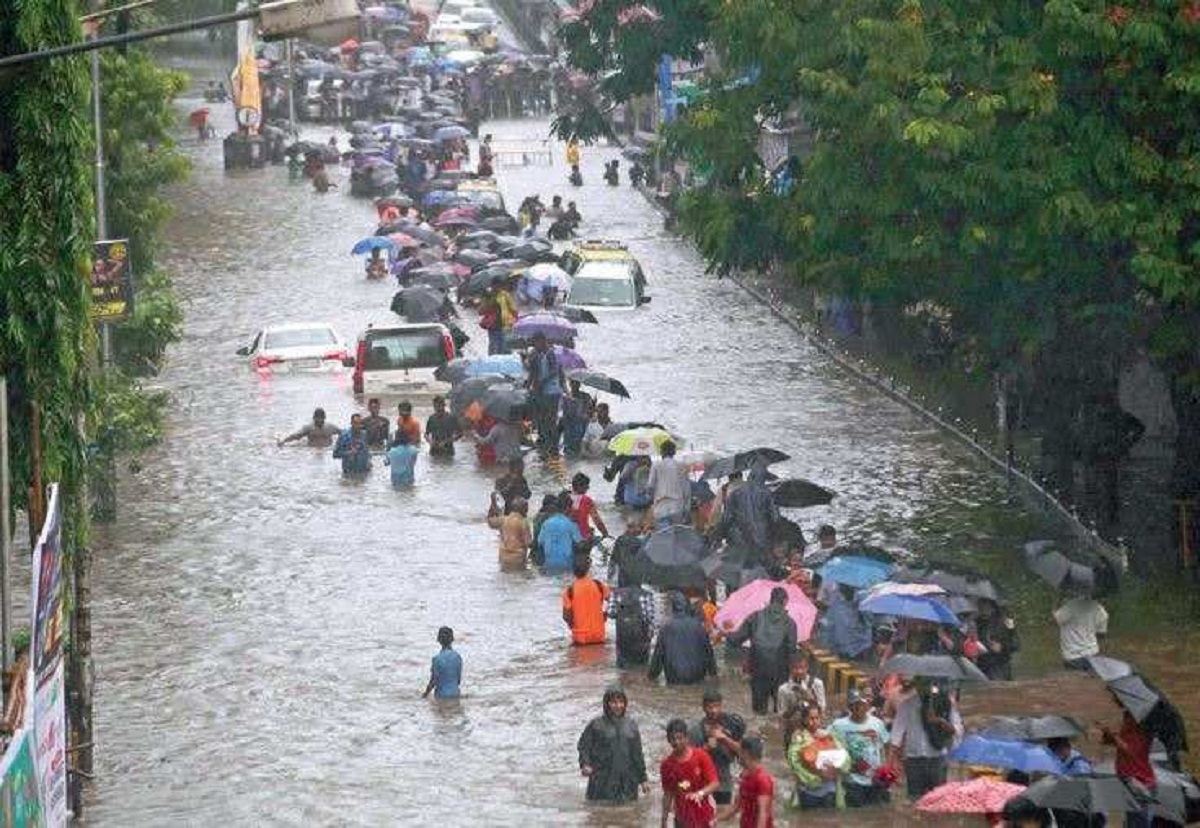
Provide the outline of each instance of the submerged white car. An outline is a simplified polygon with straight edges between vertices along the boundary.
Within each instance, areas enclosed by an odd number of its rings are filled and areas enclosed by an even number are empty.
[[[252,369],[263,372],[302,370],[341,370],[344,360],[349,356],[346,344],[332,326],[326,323],[292,323],[266,327],[257,332],[249,345],[238,349],[237,354],[245,358]]]
[[[570,307],[592,311],[633,310],[650,301],[650,297],[645,294],[646,278],[637,259],[620,243],[608,241],[577,242],[573,248],[565,253],[562,259],[564,269],[570,274],[572,281],[565,304]]]

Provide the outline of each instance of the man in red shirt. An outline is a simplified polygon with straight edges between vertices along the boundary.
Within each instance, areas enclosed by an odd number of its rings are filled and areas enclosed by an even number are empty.
[[[774,828],[773,813],[774,779],[761,764],[763,752],[763,740],[757,736],[747,736],[741,740],[738,753],[739,759],[744,768],[734,802],[718,813],[718,819],[727,819],[740,812],[740,828]]]
[[[1115,734],[1109,727],[1101,727],[1103,744],[1116,746],[1115,768],[1117,775],[1129,785],[1135,794],[1142,793],[1139,799],[1153,800],[1156,784],[1156,777],[1150,758],[1152,738],[1141,727],[1133,715],[1123,709],[1121,726]],[[1126,824],[1138,828],[1150,828],[1153,818],[1151,810],[1148,804],[1142,812],[1128,814]]]
[[[673,813],[675,828],[709,828],[715,823],[716,809],[712,794],[720,783],[714,762],[705,750],[690,746],[687,723],[677,717],[667,724],[667,738],[672,751],[660,763],[660,776],[664,794],[661,827],[668,828]]]

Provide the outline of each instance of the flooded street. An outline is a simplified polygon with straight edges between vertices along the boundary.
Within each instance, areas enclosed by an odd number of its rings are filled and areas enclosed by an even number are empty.
[[[559,614],[560,579],[498,571],[495,534],[484,525],[490,482],[465,444],[453,464],[418,463],[416,487],[394,492],[380,463],[365,483],[345,483],[328,452],[275,445],[323,406],[337,425],[359,409],[346,374],[258,377],[234,353],[265,323],[326,320],[351,342],[370,320],[388,320],[392,283],[368,283],[349,248],[376,225],[372,203],[349,197],[348,174],[339,170],[339,189],[321,197],[279,167],[230,175],[223,172],[220,141],[189,142],[193,178],[179,189],[165,259],[184,301],[186,328],[159,381],[174,398],[166,440],[122,486],[120,522],[100,533],[96,543],[97,775],[87,820],[98,825],[466,825],[657,825],[658,794],[633,809],[586,809],[574,741],[611,680],[626,683],[653,769],[666,746],[659,726],[673,715],[698,716],[701,689],[649,687],[643,675],[616,671],[611,648],[571,649]],[[684,437],[689,447],[719,450],[778,445],[793,457],[775,470],[809,477],[840,493],[831,506],[792,514],[812,539],[819,523],[832,522],[845,537],[873,539],[967,562],[1013,560],[1022,541],[1056,531],[1024,508],[972,454],[899,405],[852,380],[731,283],[708,277],[694,249],[663,232],[661,217],[629,186],[605,187],[600,166],[615,150],[584,148],[584,188],[570,189],[558,149],[553,167],[502,167],[497,174],[510,211],[529,193],[575,199],[584,218],[582,237],[623,240],[642,261],[654,300],[648,307],[587,326],[577,346],[590,365],[622,379],[633,398],[613,404],[614,419],[657,419]],[[454,626],[465,665],[465,698],[442,707],[420,698],[439,625]],[[1052,631],[1026,623],[1020,668],[1046,668],[1057,659]],[[485,124],[498,140],[545,138],[547,122]],[[1047,592],[1034,588],[1015,597],[1021,618],[1047,619]],[[532,460],[528,474],[535,498],[559,483],[553,472]],[[592,478],[601,503],[612,502],[598,464],[578,463]],[[486,338],[471,322],[469,351],[486,351]],[[855,823],[892,824],[897,814],[882,810]],[[219,136],[231,129],[231,113],[214,109]]]

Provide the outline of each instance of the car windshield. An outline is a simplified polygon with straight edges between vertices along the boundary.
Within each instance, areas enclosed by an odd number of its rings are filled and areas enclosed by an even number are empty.
[[[367,336],[365,370],[396,370],[437,367],[446,363],[441,331],[435,328],[416,330],[373,332]]]
[[[317,347],[335,344],[337,340],[335,335],[331,329],[323,327],[275,330],[265,332],[263,344],[264,350],[274,350],[282,348],[303,347]]]
[[[627,266],[616,263],[602,263],[606,265],[619,265],[621,278],[594,278],[597,274],[591,264],[581,270],[573,282],[568,297],[568,303],[576,305],[617,306],[631,306],[635,304],[634,285]]]

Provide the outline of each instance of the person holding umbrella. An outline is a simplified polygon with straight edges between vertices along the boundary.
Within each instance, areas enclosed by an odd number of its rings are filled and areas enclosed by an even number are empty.
[[[1116,750],[1115,770],[1141,803],[1145,803],[1145,808],[1139,812],[1132,812],[1127,815],[1126,824],[1127,828],[1151,828],[1153,817],[1150,804],[1155,801],[1156,776],[1150,757],[1152,738],[1142,727],[1132,713],[1126,709],[1117,696],[1113,694],[1114,701],[1122,711],[1121,723],[1116,731],[1105,725],[1100,725],[1103,744],[1114,746]]]
[[[1066,668],[1076,670],[1089,670],[1088,658],[1100,654],[1099,639],[1107,634],[1108,613],[1100,603],[1087,594],[1066,595],[1064,602],[1053,612],[1053,617],[1060,630],[1060,650],[1063,663]]]

